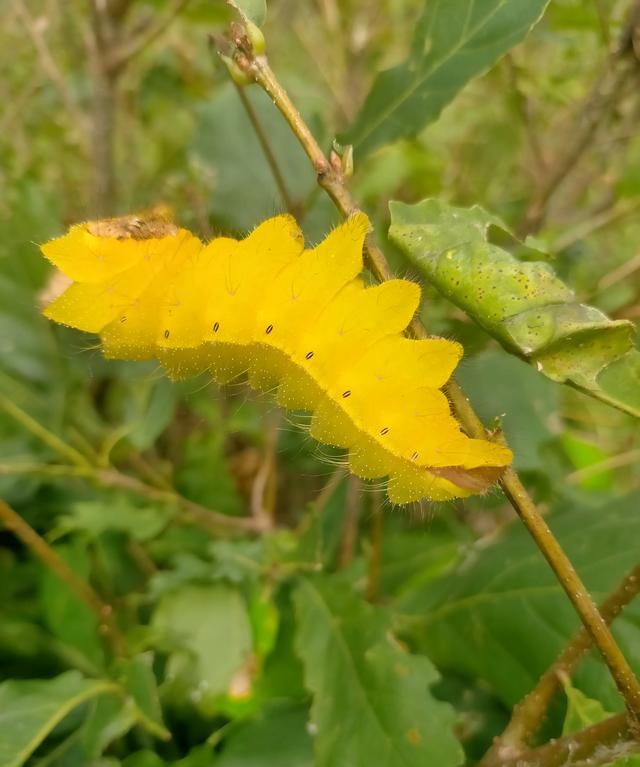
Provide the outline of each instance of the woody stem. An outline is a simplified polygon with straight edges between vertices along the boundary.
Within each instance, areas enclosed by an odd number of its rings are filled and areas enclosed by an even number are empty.
[[[549,564],[573,605],[608,667],[633,720],[640,724],[640,685],[593,600],[566,554],[549,528],[515,471],[508,469],[500,482],[503,491]],[[253,77],[254,81],[268,94],[291,128],[311,162],[317,175],[318,184],[324,189],[344,216],[348,216],[359,210],[358,204],[348,188],[339,157],[333,153],[327,157],[286,91],[280,83],[264,55],[254,55],[251,49],[241,43],[235,57],[236,64]],[[487,440],[487,432],[462,390],[455,381],[451,381],[446,390],[456,414],[469,436]],[[370,232],[365,242],[365,252],[370,270],[379,281],[390,279],[392,272],[384,254]],[[410,327],[410,333],[417,338],[425,338],[429,335],[420,320],[415,318]]]

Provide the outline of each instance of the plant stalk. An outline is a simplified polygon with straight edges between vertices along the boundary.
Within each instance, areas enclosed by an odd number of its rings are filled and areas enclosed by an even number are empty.
[[[500,484],[506,496],[547,560],[605,661],[634,721],[640,724],[640,685],[594,602],[565,553],[544,520],[515,472],[511,468],[505,472]],[[347,186],[341,159],[334,151],[327,157],[289,96],[276,77],[265,56],[255,55],[246,34],[234,27],[231,34],[232,42],[235,46],[234,61],[244,71],[268,94],[291,128],[310,160],[317,174],[318,183],[327,193],[344,216],[349,216],[360,209]],[[469,436],[486,439],[488,435],[482,423],[457,383],[452,381],[446,389],[455,412]],[[369,267],[379,281],[390,279],[392,273],[386,258],[370,232],[365,242],[365,251]],[[411,333],[418,338],[428,337],[427,331],[417,318],[411,324]]]
[[[114,620],[112,606],[102,600],[89,584],[77,576],[59,555],[22,517],[3,501],[0,499],[0,521],[12,532],[40,559],[42,563],[72,590],[79,599],[87,605],[97,617],[100,631],[109,644],[114,655],[119,656],[123,655],[124,649],[124,641]]]

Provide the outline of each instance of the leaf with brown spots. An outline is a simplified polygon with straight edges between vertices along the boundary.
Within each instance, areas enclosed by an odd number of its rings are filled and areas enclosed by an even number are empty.
[[[391,615],[387,610],[366,603],[353,593],[351,584],[342,578],[325,576],[321,579],[303,580],[294,595],[298,623],[297,650],[304,664],[306,684],[313,696],[311,716],[317,767],[344,765],[351,767],[424,767],[431,764],[440,767],[455,767],[463,762],[462,750],[454,734],[455,713],[449,705],[434,698],[429,689],[439,676],[428,658],[408,653],[392,634]]]

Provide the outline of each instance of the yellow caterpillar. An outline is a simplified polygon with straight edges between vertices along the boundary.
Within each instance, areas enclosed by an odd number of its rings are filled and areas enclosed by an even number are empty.
[[[445,500],[484,491],[497,480],[513,457],[508,449],[492,442],[468,438],[460,429],[441,390],[463,354],[459,344],[443,339],[411,340],[402,335],[420,303],[420,287],[407,280],[393,280],[368,288],[361,278],[363,240],[370,224],[365,214],[356,214],[330,233],[317,247],[305,250],[302,233],[292,217],[281,214],[262,223],[244,241],[220,237],[205,245],[191,233],[159,217],[110,219],[73,226],[66,235],[41,246],[45,256],[74,282],[43,312],[54,321],[100,335],[106,357],[137,360],[158,359],[174,379],[208,372],[221,384],[247,372],[250,385],[262,391],[274,390],[282,407],[311,411],[311,435],[320,442],[347,449],[351,472],[365,479],[387,478],[387,493],[392,503],[402,504],[422,499]]]

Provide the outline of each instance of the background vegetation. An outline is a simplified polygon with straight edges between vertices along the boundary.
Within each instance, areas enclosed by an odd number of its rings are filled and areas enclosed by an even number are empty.
[[[89,337],[47,324],[37,311],[53,277],[36,246],[78,220],[167,204],[182,224],[206,238],[218,233],[246,234],[261,218],[290,207],[311,241],[317,240],[340,219],[289,128],[258,86],[242,90],[276,158],[283,183],[274,176],[241,97],[217,55],[231,13],[218,0],[114,0],[104,3],[4,0],[0,35],[0,175],[0,491],[5,527],[0,536],[0,767],[108,767],[450,766],[477,763],[509,721],[511,708],[534,687],[581,625],[572,605],[501,491],[455,504],[391,510],[366,485],[348,477],[271,403],[236,384],[221,390],[203,380],[170,384],[153,365],[105,362]],[[640,489],[637,366],[626,324],[612,345],[626,360],[588,396],[583,361],[593,362],[601,328],[590,314],[597,340],[587,356],[559,359],[575,387],[560,385],[499,346],[481,311],[446,298],[428,266],[387,239],[390,202],[438,198],[442,217],[453,206],[480,204],[520,236],[532,235],[524,249],[499,226],[491,247],[529,261],[545,258],[578,299],[622,321],[640,314],[640,33],[640,5],[626,0],[553,0],[528,36],[546,2],[443,0],[271,0],[264,28],[271,65],[325,149],[334,137],[356,144],[352,192],[369,214],[396,273],[420,278],[425,287],[423,318],[430,332],[460,339],[466,351],[458,380],[487,425],[499,417],[524,482],[598,603],[617,588],[611,614],[637,592]],[[511,743],[513,750],[484,764],[562,764],[567,752],[536,746],[604,722],[575,746],[590,764],[613,764],[616,756],[593,751],[602,741],[632,747],[621,723],[624,704],[601,660],[594,651],[564,667],[561,688]],[[398,91],[397,80],[376,80],[376,71],[393,66],[401,83],[415,76],[434,43],[455,36],[465,12],[491,15],[498,5],[512,6],[511,17],[453,60],[435,100],[408,100],[399,117],[369,129]],[[616,620],[612,631],[633,667],[640,670],[640,607],[635,602]],[[441,27],[420,25],[439,6]],[[462,89],[468,65],[479,76]],[[621,410],[602,401],[613,389]],[[244,4],[262,22],[260,3]]]

